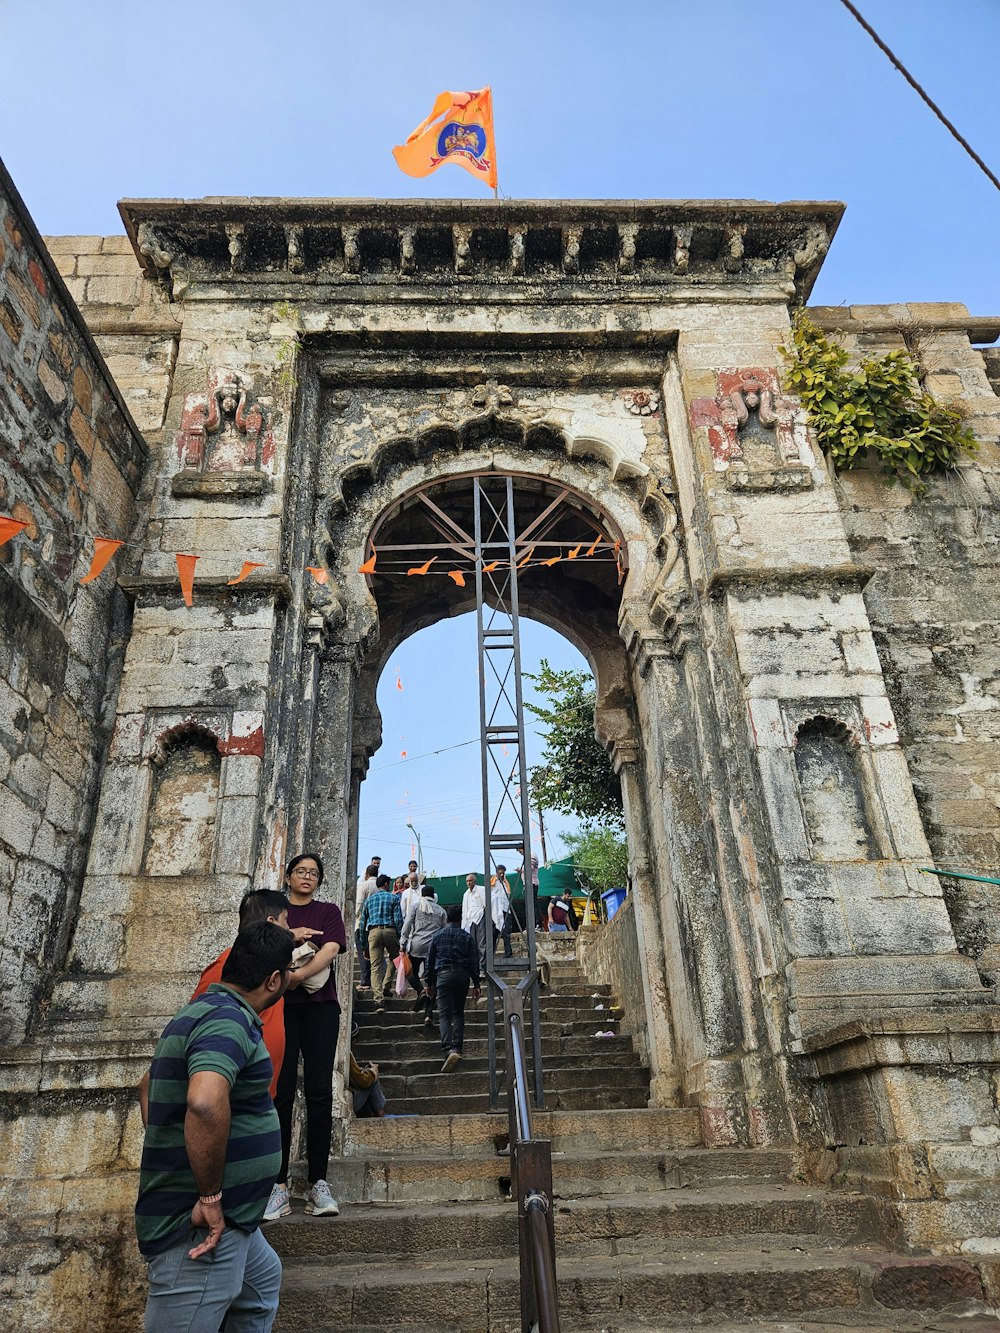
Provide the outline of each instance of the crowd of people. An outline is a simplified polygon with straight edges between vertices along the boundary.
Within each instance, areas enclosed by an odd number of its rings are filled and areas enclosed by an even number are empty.
[[[282,1264],[259,1228],[292,1212],[288,1183],[293,1108],[300,1064],[305,1098],[307,1186],[305,1212],[317,1217],[337,1216],[340,1207],[327,1182],[333,1123],[333,1074],[341,1020],[334,963],[348,946],[343,916],[337,905],[318,896],[325,877],[322,859],[306,852],[288,861],[283,890],[253,890],[241,901],[237,940],[205,968],[190,1000],[165,1027],[139,1091],[144,1137],[136,1215],[137,1242],[148,1266],[147,1333],[247,1333],[271,1329],[277,1310]],[[509,959],[516,920],[506,867],[498,865],[488,888],[470,873],[462,903],[443,907],[414,862],[393,882],[375,856],[357,882],[355,938],[360,972],[357,991],[372,994],[376,1011],[381,1011],[402,950],[416,1015],[432,1027],[436,1008],[446,1074],[462,1060],[465,1010],[469,991],[478,1002],[487,960],[489,911],[495,946]],[[357,1061],[351,1052],[349,1088],[355,1115],[381,1117],[387,1113],[376,1063]],[[540,927],[554,931],[574,928],[569,892],[544,904]],[[530,859],[533,886],[537,894],[537,858]]]

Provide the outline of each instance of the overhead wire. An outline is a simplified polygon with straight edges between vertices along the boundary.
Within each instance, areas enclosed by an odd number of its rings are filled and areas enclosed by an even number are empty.
[[[996,188],[1000,191],[1000,180],[933,100],[919,82],[861,14],[851,0],[840,0],[843,5],[870,37],[954,138],[978,166]]]

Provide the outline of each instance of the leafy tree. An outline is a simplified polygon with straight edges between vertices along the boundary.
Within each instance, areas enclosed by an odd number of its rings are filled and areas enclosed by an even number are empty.
[[[531,768],[529,781],[531,797],[535,806],[573,816],[585,821],[598,821],[620,832],[623,828],[622,802],[620,784],[605,751],[595,737],[593,725],[596,691],[592,677],[583,670],[554,670],[546,659],[542,659],[539,672],[528,676],[544,701],[538,704],[526,703],[526,707],[545,724],[547,729],[542,763]]]
[[[574,859],[574,863],[592,889],[599,893],[613,887],[625,887],[628,883],[628,853],[626,841],[615,829],[589,826],[574,834],[564,835],[564,840]]]

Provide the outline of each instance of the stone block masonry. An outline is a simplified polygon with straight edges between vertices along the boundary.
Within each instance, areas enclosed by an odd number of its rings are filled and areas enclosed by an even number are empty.
[[[146,447],[92,338],[10,180],[0,164],[0,511],[28,524],[0,554],[0,1047],[22,1042],[45,1007],[53,974],[63,964],[92,826],[94,799],[117,688],[122,640],[127,630],[127,605],[110,576],[84,588],[77,583],[89,563],[95,535],[128,539],[136,519],[136,499],[147,457]]]

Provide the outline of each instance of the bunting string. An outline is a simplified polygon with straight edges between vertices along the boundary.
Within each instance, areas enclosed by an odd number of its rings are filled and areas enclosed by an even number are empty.
[[[532,544],[515,563],[516,570],[551,568],[564,561],[586,559],[615,566],[618,583],[622,582],[626,574],[621,542],[598,534],[581,558],[584,542],[552,541]],[[370,556],[357,568],[359,573],[368,577],[432,577],[443,574],[459,588],[465,588],[476,567],[475,557],[457,552],[454,562],[435,554],[418,565],[410,565],[403,554],[381,558],[373,546]],[[95,535],[88,567],[78,583],[85,586],[97,581],[122,549],[146,550],[145,544]],[[0,549],[30,528],[34,541],[38,531],[55,532],[54,526],[41,522],[17,519],[10,515],[0,515]],[[200,557],[198,553],[174,553],[180,589],[186,606],[193,606],[195,568]],[[244,560],[238,573],[226,581],[227,586],[243,585],[257,571],[270,569],[265,562]],[[327,585],[331,574],[330,568],[305,565],[304,570],[316,585]],[[493,559],[481,564],[481,572],[488,575],[508,565],[507,559]],[[457,562],[461,567],[447,567]]]

